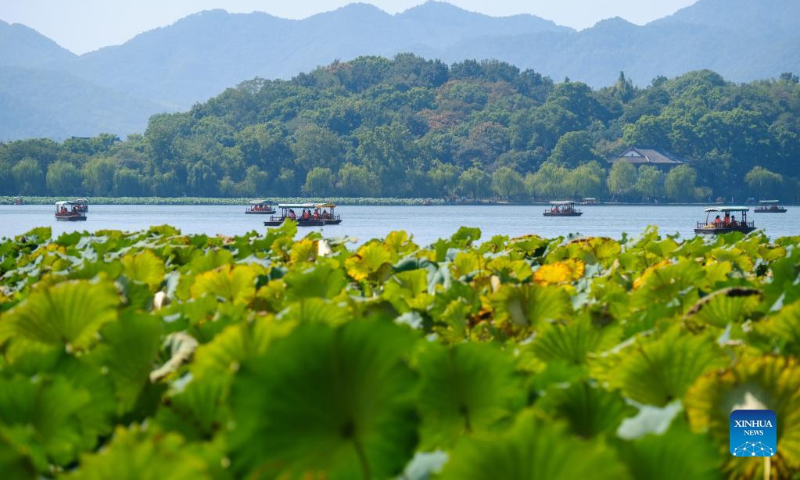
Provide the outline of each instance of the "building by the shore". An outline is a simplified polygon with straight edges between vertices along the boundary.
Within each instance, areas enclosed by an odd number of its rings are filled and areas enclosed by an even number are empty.
[[[637,167],[643,165],[652,165],[660,168],[669,169],[688,162],[677,158],[669,153],[653,149],[648,149],[635,147],[631,147],[608,161],[611,163],[622,161],[630,163]]]

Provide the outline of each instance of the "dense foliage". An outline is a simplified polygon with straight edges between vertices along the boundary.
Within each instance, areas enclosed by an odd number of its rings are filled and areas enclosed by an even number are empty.
[[[778,454],[772,460],[773,478],[788,478],[800,472],[800,337],[800,236],[770,241],[761,234],[679,240],[648,230],[638,239],[495,237],[475,246],[481,231],[464,227],[452,237],[421,249],[402,231],[353,250],[313,233],[298,241],[292,222],[279,229],[232,238],[182,235],[168,225],[129,235],[118,231],[64,234],[53,240],[48,227],[0,244],[0,468],[10,478],[392,478],[405,472],[405,478],[649,478],[762,478],[763,460],[728,456],[727,421],[731,408],[771,408],[778,417]]]
[[[656,78],[648,88],[635,88],[623,74],[613,87],[595,90],[580,82],[553,83],[549,78],[502,63],[466,61],[451,66],[405,54],[392,59],[364,57],[318,69],[288,81],[251,80],[185,112],[153,116],[144,135],[133,135],[121,143],[112,134],[64,141],[30,140],[0,144],[0,195],[186,196],[347,196],[436,197],[445,196],[530,198],[605,197],[626,200],[653,199],[683,201],[723,197],[778,197],[792,202],[798,198],[797,162],[800,157],[800,87],[797,76],[787,74],[776,80],[733,85],[711,71],[693,72],[671,80]],[[606,160],[629,146],[657,148],[689,160],[689,165],[668,170],[619,164],[612,169]]]

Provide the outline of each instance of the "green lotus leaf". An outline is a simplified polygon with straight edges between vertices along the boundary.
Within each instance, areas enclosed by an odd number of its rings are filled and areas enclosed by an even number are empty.
[[[119,303],[119,297],[112,283],[105,282],[69,281],[50,287],[42,288],[32,292],[28,298],[4,315],[0,323],[0,344],[12,337],[17,336],[47,344],[66,345],[79,349],[87,347],[95,341],[98,330],[106,323],[113,321],[117,315],[116,309]]]
[[[544,287],[530,284],[520,286],[504,285],[497,291],[490,296],[490,302],[494,311],[495,321],[499,326],[521,327],[538,326],[547,321],[568,318],[572,312],[571,302],[566,291],[558,287]]]
[[[452,263],[454,277],[459,278],[472,274],[481,270],[482,266],[485,266],[485,261],[479,253],[472,251],[467,252],[459,252],[455,257]]]
[[[348,274],[357,281],[369,279],[375,280],[384,278],[391,269],[391,265],[396,259],[396,255],[384,244],[373,241],[361,247],[356,254],[348,258],[345,263]]]
[[[544,396],[537,402],[537,406],[559,418],[566,420],[572,432],[577,435],[584,437],[592,437],[603,434],[613,436],[622,421],[626,418],[635,414],[637,410],[626,403],[618,393],[609,391],[583,380],[567,386],[561,385],[554,386],[547,390]]]
[[[466,248],[472,245],[473,242],[478,241],[481,237],[482,233],[479,228],[462,227],[462,225],[456,233],[451,236],[450,241],[456,248]]]
[[[563,361],[575,365],[584,364],[589,353],[610,348],[619,337],[618,329],[611,327],[601,328],[592,324],[588,317],[582,316],[572,321],[551,323],[543,327],[531,345],[531,349],[537,357],[545,361]]]
[[[164,279],[165,268],[163,260],[147,249],[146,251],[133,255],[127,255],[121,258],[121,262],[123,266],[123,271],[126,276],[131,279],[148,285],[154,291],[161,284]]]
[[[227,380],[223,377],[206,377],[202,379],[192,379],[177,392],[170,393],[164,399],[164,405],[159,409],[155,418],[155,422],[167,431],[179,433],[188,440],[201,441],[211,440],[216,432],[222,428],[227,422],[229,414],[225,401],[227,393]]]
[[[32,480],[39,478],[36,467],[32,459],[27,456],[32,453],[22,445],[18,444],[11,439],[12,435],[5,434],[0,426],[0,470],[7,479]],[[12,434],[17,432],[7,432]]]
[[[547,424],[535,418],[531,412],[524,412],[519,417],[514,427],[504,434],[488,435],[482,438],[465,439],[456,446],[440,477],[444,480],[480,480],[492,478],[507,480],[528,480],[532,479],[569,480],[588,478],[599,480],[610,479],[617,480],[629,478],[626,469],[618,462],[610,449],[598,441],[583,441],[572,438],[559,425]]]
[[[704,435],[691,433],[684,422],[675,422],[666,433],[659,435],[648,435],[631,442],[620,442],[617,447],[619,457],[626,465],[634,478],[654,480],[691,479],[706,480],[723,479],[721,468],[724,459],[711,439]]]
[[[433,302],[433,296],[428,295],[428,271],[424,269],[402,271],[394,275],[386,282],[381,296],[391,303],[398,312],[405,313],[412,309],[423,311]]]
[[[340,294],[347,284],[344,271],[337,268],[335,264],[323,263],[319,263],[311,267],[304,269],[294,269],[287,274],[283,279],[286,283],[287,287],[286,292],[286,299],[292,301],[303,298],[312,298],[317,297],[330,299]]]
[[[720,451],[726,451],[728,444],[729,416],[732,411],[738,409],[772,409],[777,415],[777,453],[772,462],[794,472],[800,471],[800,365],[795,357],[788,358],[771,356],[753,357],[745,356],[739,360],[735,367],[724,371],[712,372],[702,377],[688,392],[684,401],[692,428],[696,431],[709,432],[719,443]],[[755,476],[762,466],[760,459],[730,458],[726,468],[738,472],[734,476]]]
[[[772,315],[764,322],[756,326],[757,330],[771,340],[776,341],[779,351],[785,354],[791,354],[796,356],[800,356],[800,300],[785,307],[778,312]]]
[[[142,390],[147,383],[161,345],[162,327],[156,317],[143,314],[128,313],[121,316],[119,321],[108,324],[102,330],[103,341],[92,353],[101,367],[105,369],[113,382],[122,411],[126,411],[133,407]]]
[[[197,275],[191,288],[191,294],[194,299],[207,295],[235,303],[248,303],[255,294],[255,281],[257,274],[256,267],[251,265],[246,266],[242,265],[233,266],[226,265],[218,269]]]
[[[216,269],[233,263],[233,256],[230,251],[223,249],[212,249],[205,251],[197,251],[195,256],[188,265],[189,272],[197,274]]]
[[[280,319],[299,323],[306,322],[322,322],[334,325],[342,324],[353,318],[350,312],[344,305],[320,298],[309,298],[293,303],[280,313]]]
[[[265,353],[243,364],[234,382],[231,397],[235,426],[229,437],[233,465],[241,475],[255,474],[291,478],[322,475],[328,478],[384,478],[399,474],[412,455],[417,441],[415,414],[413,406],[415,377],[401,359],[411,347],[411,332],[404,328],[380,321],[355,321],[334,329],[323,323],[309,323],[301,325],[285,338],[275,340]]]
[[[524,403],[525,392],[515,371],[515,363],[512,355],[490,344],[465,343],[448,348],[434,344],[427,345],[419,360],[421,383],[418,405],[422,416],[422,448],[426,450],[451,447],[460,436],[488,430],[510,422],[516,412]]]
[[[725,328],[728,324],[737,323],[745,319],[758,307],[761,295],[759,291],[755,289],[742,287],[729,287],[715,292],[703,298],[695,304],[687,314],[687,319],[721,328]]]
[[[196,480],[211,479],[210,468],[202,457],[189,450],[185,441],[180,435],[173,433],[155,435],[147,433],[145,429],[134,426],[129,429],[118,427],[110,444],[99,452],[82,456],[79,468],[70,474],[68,477],[83,480],[105,480],[109,479],[122,480],[155,479],[186,480]]]
[[[698,377],[708,371],[725,365],[725,359],[712,335],[694,335],[683,333],[676,326],[660,336],[634,340],[627,348],[620,349],[610,358],[599,358],[593,362],[597,368],[593,368],[594,373],[614,387],[622,388],[624,395],[638,402],[659,406],[663,406],[672,401],[681,398]]]

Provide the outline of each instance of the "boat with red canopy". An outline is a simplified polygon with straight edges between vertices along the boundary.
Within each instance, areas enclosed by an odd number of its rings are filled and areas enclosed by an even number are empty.
[[[85,221],[87,218],[85,214],[79,210],[79,203],[68,201],[60,201],[55,204],[56,208],[55,217],[58,221]]]

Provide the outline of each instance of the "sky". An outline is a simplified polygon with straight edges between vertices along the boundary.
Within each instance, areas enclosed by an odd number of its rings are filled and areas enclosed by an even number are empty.
[[[54,40],[63,47],[80,54],[106,46],[121,44],[141,32],[168,25],[185,16],[204,10],[219,8],[232,12],[246,13],[259,10],[283,18],[301,19],[319,13],[334,10],[356,0],[107,0],[1,0],[0,5],[0,20],[10,23],[21,23],[36,30]],[[590,27],[600,20],[617,16],[640,25],[670,14],[697,1],[692,0],[448,0],[453,4],[465,9],[495,16],[504,16],[518,14],[533,14],[579,30]],[[420,4],[426,0],[362,0],[390,13],[397,13]]]

